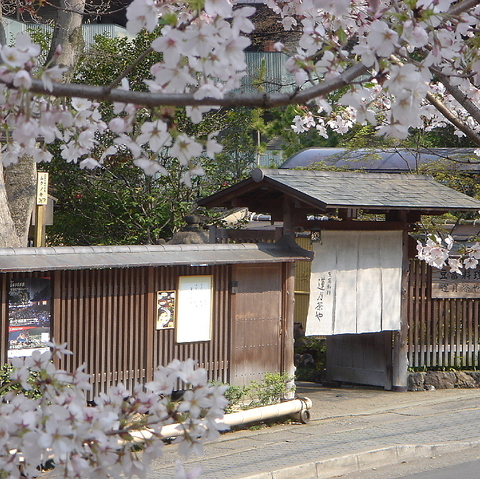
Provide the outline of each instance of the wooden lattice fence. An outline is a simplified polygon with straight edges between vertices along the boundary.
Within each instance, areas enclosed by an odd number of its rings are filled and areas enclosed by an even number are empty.
[[[480,350],[479,337],[480,296],[476,298],[432,298],[432,268],[417,260],[411,260],[410,265],[407,302],[409,327],[408,334],[408,352],[409,366],[417,368],[451,368],[472,368],[479,366],[479,354]]]

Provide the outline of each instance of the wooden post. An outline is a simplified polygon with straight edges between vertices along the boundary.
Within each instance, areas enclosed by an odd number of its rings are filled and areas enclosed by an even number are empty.
[[[293,206],[291,201],[288,196],[285,195],[283,203],[283,234],[289,236],[295,237],[293,220],[292,217]]]
[[[209,228],[209,244],[214,244],[216,243],[217,233],[217,229],[218,229],[216,225],[210,225]]]
[[[41,247],[45,246],[45,231],[46,211],[46,207],[48,199],[48,173],[42,172],[37,172],[37,183],[36,206],[34,245],[37,247]]]
[[[147,281],[146,302],[147,300],[146,311],[147,316],[146,319],[146,355],[145,378],[148,381],[153,380],[154,370],[156,366],[154,363],[154,356],[155,336],[159,334],[156,331],[157,298],[157,294],[155,286],[154,269],[152,266],[147,269]]]
[[[283,267],[284,272],[283,291],[283,303],[284,301],[282,316],[283,314],[282,331],[282,371],[286,373],[293,378],[295,373],[294,356],[294,300],[295,278],[295,263],[286,263]],[[293,387],[292,392],[284,399],[293,399],[294,396]],[[294,380],[292,379],[291,384],[289,383],[288,385],[294,386]]]
[[[393,355],[392,389],[395,391],[407,391],[408,361],[408,315],[407,294],[409,269],[408,246],[408,231],[404,228],[403,235],[403,247],[402,270],[401,312],[401,321],[400,330],[394,333],[394,345],[392,353]]]

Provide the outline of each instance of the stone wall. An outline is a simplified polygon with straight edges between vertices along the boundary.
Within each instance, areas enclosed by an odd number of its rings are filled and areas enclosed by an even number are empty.
[[[425,372],[410,372],[408,378],[408,391],[417,391],[441,389],[466,388],[480,388],[480,371],[429,371]]]

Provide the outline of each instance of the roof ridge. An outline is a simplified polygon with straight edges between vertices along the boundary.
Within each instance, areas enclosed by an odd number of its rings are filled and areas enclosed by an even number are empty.
[[[307,176],[330,177],[346,177],[357,178],[366,175],[370,178],[389,179],[396,180],[400,179],[417,180],[430,180],[435,181],[432,175],[409,173],[379,173],[365,172],[343,171],[316,170],[300,169],[279,169],[257,168],[252,171],[252,178],[256,181],[260,181],[255,178],[273,176]]]
[[[277,249],[280,247],[274,243],[236,243],[220,244],[207,243],[203,244],[180,244],[150,245],[122,245],[100,246],[62,246],[40,247],[10,247],[0,248],[0,256],[13,255],[52,255],[75,254],[103,254],[130,253],[134,254],[141,253],[196,251],[235,250]]]

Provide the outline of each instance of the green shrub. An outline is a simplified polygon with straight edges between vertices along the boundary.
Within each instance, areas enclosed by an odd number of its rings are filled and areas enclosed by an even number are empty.
[[[318,378],[319,372],[325,369],[326,365],[326,339],[317,337],[306,337],[304,336],[295,341],[295,362],[296,366],[295,379],[302,381],[314,381]],[[310,360],[307,365],[304,360],[304,359],[308,356]]]
[[[266,373],[262,382],[253,382],[247,386],[230,386],[225,394],[226,398],[230,401],[226,409],[226,413],[238,410],[244,410],[279,403],[285,397],[295,389],[292,377],[285,373]]]

